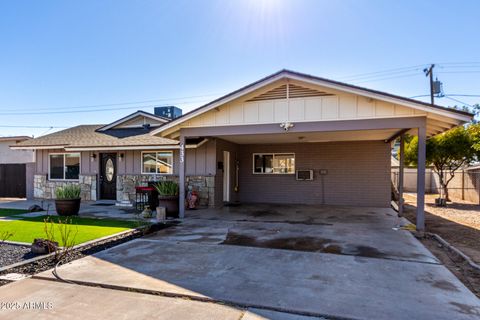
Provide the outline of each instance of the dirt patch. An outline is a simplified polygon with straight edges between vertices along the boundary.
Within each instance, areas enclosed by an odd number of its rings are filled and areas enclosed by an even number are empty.
[[[427,236],[426,238],[420,239],[423,244],[464,284],[468,288],[478,297],[480,298],[480,271],[473,268],[465,261],[460,257],[446,248],[434,239]],[[453,285],[444,283],[441,281],[432,282],[432,285],[442,289],[449,290]]]
[[[436,195],[426,195],[425,219],[426,227],[426,231],[432,232],[437,234],[466,254],[476,262],[480,264],[480,207],[479,205],[466,202],[450,203],[445,207],[435,207],[434,202]],[[404,214],[407,219],[414,223],[416,222],[415,209],[416,199],[415,195],[409,194],[405,195],[406,204]]]

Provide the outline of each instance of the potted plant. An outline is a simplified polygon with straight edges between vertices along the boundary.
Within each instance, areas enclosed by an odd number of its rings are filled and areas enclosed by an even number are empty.
[[[154,186],[158,193],[159,207],[165,207],[167,216],[177,218],[179,211],[179,186],[176,182],[172,181],[162,181],[154,184]]]
[[[55,201],[55,205],[57,214],[61,216],[65,216],[78,215],[80,207],[81,197],[80,198],[81,189],[79,185],[68,185],[66,186],[57,188],[55,191],[56,198]]]

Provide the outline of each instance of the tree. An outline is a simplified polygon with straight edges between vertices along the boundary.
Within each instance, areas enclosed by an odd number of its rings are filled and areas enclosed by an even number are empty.
[[[432,166],[434,171],[438,176],[441,189],[441,193],[446,201],[450,201],[448,190],[448,185],[455,175],[455,172],[461,167],[473,161],[476,156],[476,152],[474,148],[474,142],[472,138],[473,127],[478,125],[472,125],[467,128],[460,126],[428,139],[426,143],[426,166]],[[418,160],[418,137],[413,137],[405,146],[405,164],[413,166],[417,166]],[[480,138],[480,127],[476,128]]]

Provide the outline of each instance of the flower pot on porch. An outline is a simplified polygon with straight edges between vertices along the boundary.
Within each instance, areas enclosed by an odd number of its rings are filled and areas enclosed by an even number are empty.
[[[159,207],[165,207],[166,211],[166,215],[167,217],[178,218],[179,216],[179,196],[165,196],[159,195],[158,197],[159,203]]]
[[[81,198],[76,198],[78,199],[59,199],[55,200],[55,205],[57,214],[60,216],[67,216],[78,215],[80,208]]]

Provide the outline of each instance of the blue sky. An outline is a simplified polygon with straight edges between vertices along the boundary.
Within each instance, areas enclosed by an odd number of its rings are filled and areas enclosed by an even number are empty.
[[[428,93],[428,82],[421,70],[427,63],[439,63],[437,76],[442,80],[446,94],[480,94],[480,36],[478,32],[479,1],[312,1],[304,0],[121,1],[78,1],[0,1],[0,136],[17,135],[39,135],[48,131],[50,126],[65,127],[88,123],[108,123],[138,109],[152,110],[152,105],[175,104],[187,111],[206,102],[283,68],[349,82],[410,97]],[[351,76],[397,68],[403,69],[355,78]],[[455,97],[469,104],[480,103],[480,98]],[[445,106],[456,103],[443,97],[436,102]],[[15,125],[40,126],[48,128],[8,128]],[[148,101],[136,104],[109,105],[137,101]],[[86,110],[95,112],[59,113]]]

